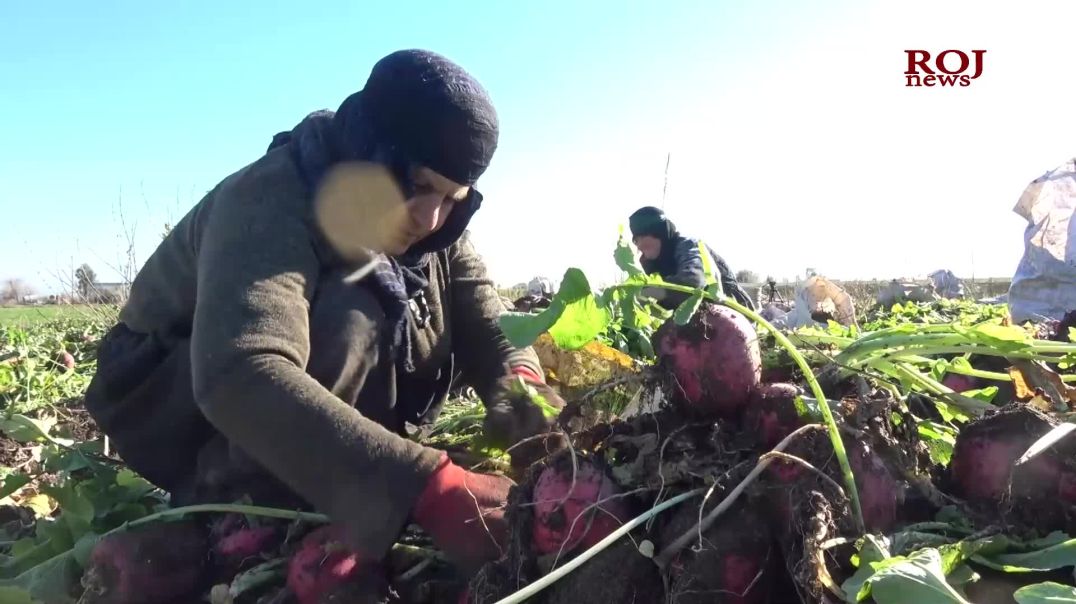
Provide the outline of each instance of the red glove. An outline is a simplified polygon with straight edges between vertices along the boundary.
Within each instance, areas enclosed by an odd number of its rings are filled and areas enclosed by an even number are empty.
[[[503,553],[508,534],[508,525],[504,516],[509,490],[515,483],[503,476],[478,474],[468,471],[452,462],[444,453],[441,462],[429,479],[413,510],[414,520],[431,536],[435,543],[452,561],[471,572],[477,571],[484,563],[498,559]]]

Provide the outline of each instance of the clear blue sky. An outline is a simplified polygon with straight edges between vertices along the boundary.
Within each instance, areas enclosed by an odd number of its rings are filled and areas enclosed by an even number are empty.
[[[617,227],[636,206],[660,202],[665,153],[672,151],[668,208],[684,230],[704,236],[736,267],[790,277],[809,265],[839,277],[920,274],[942,266],[1008,276],[1019,258],[1023,225],[1010,209],[1029,180],[1076,154],[1071,118],[1039,125],[1044,114],[1071,106],[1071,83],[1036,84],[1027,70],[1060,71],[1076,45],[1033,1],[1024,9],[980,9],[976,26],[958,9],[928,17],[864,2],[496,2],[414,3],[104,2],[7,3],[0,11],[0,111],[4,124],[0,156],[0,278],[21,277],[46,290],[56,287],[54,276],[85,260],[110,279],[126,248],[118,210],[135,231],[138,260],[145,260],[165,222],[177,219],[217,181],[260,156],[271,137],[314,109],[333,107],[362,84],[375,60],[397,48],[424,47],[446,54],[472,71],[489,89],[501,116],[502,144],[482,187],[489,201],[473,224],[477,242],[498,279],[508,284],[541,273],[557,277],[571,264],[603,276]],[[910,91],[902,87],[903,47],[989,47],[985,76],[965,90]],[[1058,98],[1044,103],[1012,89],[1031,84],[1056,90]],[[976,233],[954,224],[970,212],[992,225]],[[927,163],[899,163],[914,143]],[[963,196],[955,180],[983,181]],[[1007,27],[1032,30],[1018,38],[996,32]]]

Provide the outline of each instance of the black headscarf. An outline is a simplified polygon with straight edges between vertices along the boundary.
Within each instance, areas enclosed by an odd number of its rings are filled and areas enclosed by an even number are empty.
[[[632,214],[629,219],[629,227],[634,238],[643,235],[655,237],[661,241],[661,248],[658,258],[651,260],[644,257],[639,260],[643,268],[648,274],[656,273],[666,276],[675,274],[678,269],[676,258],[676,243],[681,237],[679,231],[672,221],[668,219],[663,210],[652,206],[648,206],[639,209]]]
[[[309,189],[313,192],[331,167],[344,161],[374,161],[388,167],[406,197],[412,194],[411,167],[424,166],[457,183],[471,187],[468,199],[456,205],[441,229],[413,245],[408,251],[379,265],[368,278],[384,310],[390,328],[392,347],[404,371],[414,371],[406,310],[418,297],[417,309],[425,308],[420,291],[428,285],[424,272],[432,253],[446,249],[460,238],[483,199],[474,186],[491,161],[498,142],[498,119],[489,96],[480,84],[462,68],[439,54],[422,50],[403,50],[390,54],[376,63],[363,89],[346,98],[336,112],[322,110],[310,114],[291,131],[276,134],[268,150],[287,145]]]

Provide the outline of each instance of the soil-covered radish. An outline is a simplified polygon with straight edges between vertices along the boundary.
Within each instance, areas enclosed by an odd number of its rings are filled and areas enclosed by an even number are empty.
[[[534,514],[532,544],[536,554],[545,555],[571,552],[578,547],[590,547],[614,531],[631,516],[628,506],[618,487],[597,463],[586,458],[579,458],[574,473],[570,458],[561,457],[561,462],[545,467],[537,479],[533,491]]]
[[[1015,403],[963,427],[958,436],[949,468],[948,483],[953,493],[964,498],[984,512],[996,515],[1000,509],[1003,517],[1015,525],[1047,531],[1060,529],[1076,530],[1076,518],[1071,509],[1076,502],[1076,445],[1071,438],[1066,438],[1022,465],[1014,465],[1034,442],[1058,424],[1055,420],[1028,405]]]
[[[667,601],[673,604],[761,604],[770,600],[776,561],[778,556],[766,517],[747,502],[741,502],[728,511],[703,533],[701,543],[695,540],[670,561],[669,570],[670,589]],[[677,511],[662,530],[659,542],[662,549],[698,524],[699,515],[697,506],[686,506]]]
[[[761,372],[761,358],[758,337],[751,322],[739,312],[720,305],[703,304],[686,325],[680,326],[671,319],[659,328],[654,336],[655,348],[663,365],[667,367],[677,384],[673,391],[680,400],[696,411],[727,417],[736,416],[748,402],[751,393],[759,383]]]
[[[872,450],[868,443],[861,441],[855,441],[845,444],[857,488],[865,527],[868,531],[885,533],[891,530],[897,523],[902,505],[905,499],[905,487],[881,457]]]
[[[781,383],[761,384],[752,392],[744,417],[744,429],[761,448],[770,449],[776,445],[790,433],[807,423],[799,414],[796,405],[796,398],[802,394],[801,389],[793,384]]]
[[[617,604],[635,602],[663,602],[664,589],[661,575],[651,559],[644,557],[631,540],[623,538],[590,559],[566,577],[553,584],[545,595],[544,604],[575,604],[584,602],[598,604]]]
[[[93,548],[81,582],[85,590],[82,601],[92,604],[120,604],[165,603],[184,601],[203,586],[208,556],[208,544],[204,527],[192,521],[158,523],[108,535],[100,540]]]

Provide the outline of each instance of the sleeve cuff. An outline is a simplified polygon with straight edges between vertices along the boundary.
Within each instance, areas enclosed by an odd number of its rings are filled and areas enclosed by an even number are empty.
[[[529,367],[521,366],[516,366],[512,368],[512,373],[513,373],[533,382],[544,383],[544,379],[536,372]]]

